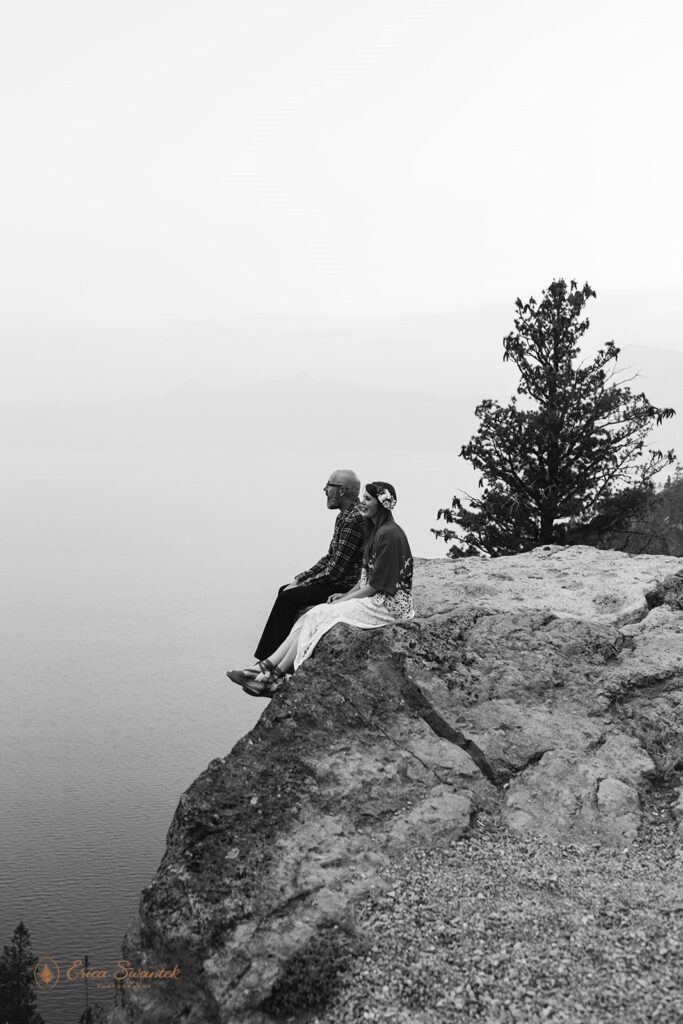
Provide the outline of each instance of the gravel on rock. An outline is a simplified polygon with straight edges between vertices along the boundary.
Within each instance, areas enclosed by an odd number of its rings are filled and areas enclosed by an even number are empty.
[[[352,962],[331,1002],[314,1019],[317,1024],[388,1022],[392,1024],[445,1024],[451,1022],[594,1024],[683,1021],[683,850],[670,814],[655,814],[628,850],[554,842],[533,836],[513,834],[496,821],[482,819],[469,836],[444,849],[416,848],[394,860],[385,874],[386,889],[358,906],[355,927],[367,951]]]

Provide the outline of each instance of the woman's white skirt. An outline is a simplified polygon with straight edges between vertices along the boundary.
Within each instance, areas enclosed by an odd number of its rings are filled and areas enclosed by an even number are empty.
[[[299,619],[293,628],[293,632],[300,632],[294,664],[295,671],[310,656],[321,637],[335,625],[341,623],[364,629],[375,629],[401,620],[391,613],[381,604],[375,604],[371,596],[315,606]],[[411,609],[408,618],[414,614]]]

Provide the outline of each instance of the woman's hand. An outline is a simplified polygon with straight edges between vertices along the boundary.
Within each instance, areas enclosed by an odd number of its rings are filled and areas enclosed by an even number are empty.
[[[356,598],[368,597],[376,593],[376,589],[368,584],[361,586],[357,584],[352,589],[345,593],[332,595],[327,599],[327,603],[342,601],[352,600]]]

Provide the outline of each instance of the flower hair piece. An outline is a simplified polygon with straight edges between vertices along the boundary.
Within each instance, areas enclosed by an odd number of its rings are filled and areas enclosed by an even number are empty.
[[[391,511],[396,505],[396,498],[385,488],[381,490],[378,490],[377,499],[384,508]]]

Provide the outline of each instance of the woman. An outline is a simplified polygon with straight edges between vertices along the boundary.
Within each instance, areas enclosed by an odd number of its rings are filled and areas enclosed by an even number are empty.
[[[348,593],[331,595],[326,604],[313,607],[298,620],[281,646],[267,659],[259,663],[260,675],[246,681],[244,672],[229,672],[228,676],[243,687],[244,691],[255,696],[271,697],[287,673],[298,668],[311,654],[320,638],[337,623],[344,623],[365,629],[375,628],[413,617],[412,591],[413,560],[405,533],[393,518],[392,511],[396,504],[396,491],[390,483],[377,481],[367,485],[360,500],[361,512],[365,520],[366,535],[362,573],[358,583]]]

